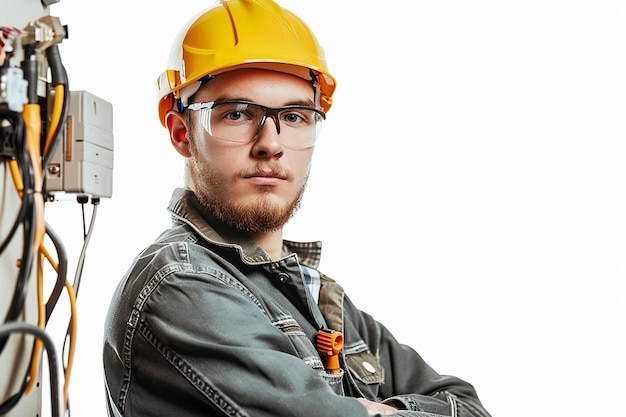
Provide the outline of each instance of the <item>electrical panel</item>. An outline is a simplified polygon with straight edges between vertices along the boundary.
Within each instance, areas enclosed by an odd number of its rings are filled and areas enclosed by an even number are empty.
[[[82,254],[87,250],[100,199],[112,196],[113,144],[113,104],[86,91],[69,91],[69,81],[57,45],[67,38],[66,28],[57,17],[50,16],[49,6],[60,0],[0,0],[0,143],[0,286],[0,414],[4,417],[37,417],[42,415],[42,398],[49,399],[52,417],[69,415],[68,387],[76,342],[76,299],[85,256],[78,257],[73,283],[69,278],[69,256],[60,236],[46,217],[45,204],[69,195],[84,207],[91,198],[92,216],[88,229],[83,215],[84,236]],[[69,315],[67,331],[62,350],[57,349],[47,326],[52,315]],[[62,295],[65,302],[61,309],[54,309]],[[49,389],[42,393],[45,381],[49,381]],[[44,357],[49,361],[45,370]]]
[[[62,144],[57,150],[46,170],[46,188],[49,194],[58,196],[62,193],[79,194],[89,195],[93,197],[112,197],[113,145],[113,134],[112,127],[113,109],[110,103],[86,91],[71,91],[71,105]]]

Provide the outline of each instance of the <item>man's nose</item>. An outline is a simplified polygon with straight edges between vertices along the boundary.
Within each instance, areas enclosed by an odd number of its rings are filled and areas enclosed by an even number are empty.
[[[280,157],[283,153],[283,145],[280,139],[280,126],[278,117],[270,116],[265,117],[265,118],[260,126],[259,131],[255,139],[252,151],[255,157]],[[267,123],[269,118],[273,123]]]

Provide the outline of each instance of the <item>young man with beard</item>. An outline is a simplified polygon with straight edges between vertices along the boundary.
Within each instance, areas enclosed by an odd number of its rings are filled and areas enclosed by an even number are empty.
[[[175,43],[169,68],[159,80],[159,113],[174,148],[185,160],[185,188],[175,190],[169,208],[174,224],[138,256],[115,293],[107,319],[104,348],[104,366],[110,416],[242,416],[265,417],[292,416],[328,416],[365,417],[369,415],[488,417],[471,385],[455,377],[439,375],[410,347],[400,344],[387,329],[369,315],[357,309],[337,283],[316,269],[320,258],[321,244],[284,241],[282,228],[298,208],[309,175],[313,151],[320,125],[330,107],[335,81],[327,69],[323,51],[305,23],[270,0],[224,0],[195,19]]]

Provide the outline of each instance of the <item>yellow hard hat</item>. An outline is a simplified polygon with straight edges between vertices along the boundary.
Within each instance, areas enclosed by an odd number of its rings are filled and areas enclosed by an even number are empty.
[[[319,92],[320,105],[326,113],[331,106],[336,81],[328,72],[324,52],[311,30],[299,17],[270,0],[221,0],[218,4],[201,13],[182,29],[174,42],[169,58],[168,67],[157,80],[159,117],[163,126],[165,113],[179,103],[186,87],[195,92],[205,77],[240,68],[256,68],[269,69],[299,76],[312,82]]]

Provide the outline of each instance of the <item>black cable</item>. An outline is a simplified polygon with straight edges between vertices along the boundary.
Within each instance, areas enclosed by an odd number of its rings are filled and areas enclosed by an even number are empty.
[[[25,235],[20,266],[11,303],[3,322],[10,322],[16,320],[22,312],[25,299],[27,285],[32,271],[33,255],[32,247],[34,239],[34,228],[32,227],[35,220],[26,218],[24,224],[24,235]],[[8,338],[0,338],[0,353],[3,351]],[[34,212],[31,216],[34,217]]]
[[[78,195],[77,198],[77,202],[80,204],[81,208],[82,219],[83,235],[83,240],[84,240],[87,234],[87,228],[85,218],[85,205],[89,200],[88,196],[84,195]]]
[[[15,221],[14,221],[10,230],[6,237],[0,245],[0,256],[8,246],[8,245],[12,240],[16,233],[19,226],[22,222],[24,218],[27,211],[27,207],[23,200],[21,205],[20,203],[20,208],[16,217]]]
[[[23,134],[15,137],[17,153],[16,158],[21,171],[23,186],[22,203],[24,206],[24,213],[21,223],[23,227],[23,240],[21,261],[10,306],[5,317],[4,322],[15,321],[19,316],[22,310],[24,304],[26,288],[31,274],[34,254],[32,249],[34,242],[34,238],[35,230],[34,226],[36,213],[34,207],[34,177],[33,166],[30,158],[30,154],[27,150],[26,145],[25,129]],[[5,119],[13,122],[15,126],[25,123],[22,116],[16,113],[10,112],[4,114]],[[4,350],[8,337],[0,338],[0,353]]]
[[[13,129],[11,135],[14,140],[14,145],[16,149],[19,149],[18,155],[16,155],[16,159],[18,159],[18,166],[24,160],[17,158],[25,151],[25,123],[23,117],[19,113],[8,111],[4,111],[0,110],[0,120],[8,121],[11,125]],[[12,240],[20,224],[22,223],[28,207],[23,200],[15,220],[7,236],[0,245],[0,256]]]
[[[24,45],[23,49],[24,53],[24,59],[21,64],[21,69],[23,70],[24,78],[27,82],[27,103],[34,104],[38,103],[38,95],[37,91],[39,74],[38,72],[39,64],[37,60],[31,58],[35,57],[36,50],[34,44],[27,45]]]
[[[10,66],[11,59],[13,58],[14,52],[12,51],[6,51],[6,55],[4,60],[2,63],[1,67],[4,68],[9,68]]]
[[[42,167],[44,172],[53,157],[58,146],[62,139],[62,131],[67,122],[68,114],[71,102],[71,95],[67,73],[65,68],[63,65],[57,44],[46,49],[46,55],[51,74],[52,85],[55,86],[60,85],[64,85],[64,100],[59,123],[57,124],[50,147],[43,159]]]
[[[25,368],[25,374],[23,378],[23,382],[21,386],[17,392],[12,395],[1,404],[0,405],[0,416],[6,414],[18,404],[21,398],[24,394],[29,383],[30,379],[31,367],[34,362],[33,363],[34,353],[34,343],[29,362],[31,365]]]
[[[27,366],[26,371],[27,373],[25,377],[22,385],[18,391],[12,395],[4,402],[0,406],[0,415],[6,414],[11,410],[18,404],[24,393],[28,382],[28,377],[31,369]]]
[[[47,353],[50,377],[51,402],[52,412],[52,417],[62,417],[62,397],[58,364],[59,364],[54,342],[50,336],[42,329],[36,326],[27,323],[19,322],[14,322],[5,324],[0,326],[0,337],[8,338],[9,334],[17,332],[31,334],[42,341]]]
[[[78,297],[78,293],[82,276],[87,248],[93,232],[97,215],[97,211],[100,200],[100,198],[94,197],[91,199],[93,207],[90,222],[89,228],[85,230],[86,224],[84,213],[84,204],[80,204],[83,206],[83,229],[84,239],[83,244],[79,258],[77,263],[77,267],[73,284],[74,289],[76,298]]]
[[[67,279],[68,265],[68,256],[64,245],[57,233],[46,222],[46,233],[49,237],[54,245],[58,256],[58,265],[57,278],[53,289],[46,303],[46,323],[47,323],[57,303],[64,286]]]

